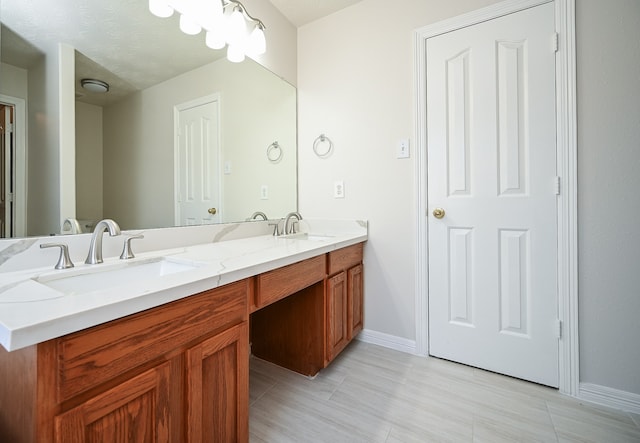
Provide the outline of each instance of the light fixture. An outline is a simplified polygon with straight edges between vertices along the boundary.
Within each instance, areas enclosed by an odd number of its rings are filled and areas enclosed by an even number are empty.
[[[109,84],[101,80],[85,78],[80,81],[82,87],[87,90],[94,93],[105,93],[109,91]]]
[[[266,53],[265,27],[262,21],[251,16],[241,2],[236,0],[149,0],[149,11],[159,17],[170,17],[176,10],[180,15],[180,29],[185,33],[191,35],[197,34],[202,30],[206,30],[205,44],[212,49],[221,49],[228,45],[227,52],[227,58],[234,62],[240,62],[245,59],[245,55],[256,56]]]
[[[157,16],[164,18],[169,17],[173,14],[174,10],[166,1],[162,0],[149,0],[149,8],[152,13]]]

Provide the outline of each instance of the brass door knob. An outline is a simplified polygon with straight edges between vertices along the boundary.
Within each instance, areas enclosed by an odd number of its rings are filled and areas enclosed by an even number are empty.
[[[217,213],[217,209],[215,208],[209,208],[208,211],[209,214],[214,215]]]
[[[442,208],[435,208],[433,211],[433,216],[438,219],[442,219],[445,215],[445,210]]]

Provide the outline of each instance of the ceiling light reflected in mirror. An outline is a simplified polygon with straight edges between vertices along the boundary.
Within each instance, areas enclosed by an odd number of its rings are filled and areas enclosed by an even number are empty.
[[[105,93],[109,91],[109,84],[103,81],[95,79],[83,78],[80,83],[83,89],[93,93]]]

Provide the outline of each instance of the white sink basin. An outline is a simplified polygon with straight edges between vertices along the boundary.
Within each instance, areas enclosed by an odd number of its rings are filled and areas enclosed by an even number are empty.
[[[297,233],[295,234],[291,234],[284,236],[284,238],[300,240],[317,241],[326,241],[332,239],[334,236],[325,235],[309,233]]]
[[[112,265],[102,264],[71,270],[59,275],[54,274],[40,277],[33,280],[57,291],[69,294],[80,294],[122,286],[146,280],[152,280],[167,275],[197,269],[200,265],[178,261],[164,257],[149,260],[117,263]]]

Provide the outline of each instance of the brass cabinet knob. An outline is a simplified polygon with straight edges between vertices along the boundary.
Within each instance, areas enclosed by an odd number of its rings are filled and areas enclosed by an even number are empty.
[[[214,215],[217,213],[217,209],[215,208],[209,208],[208,211],[209,214]]]
[[[445,215],[445,210],[442,208],[435,208],[433,211],[433,216],[438,219],[442,219]]]

